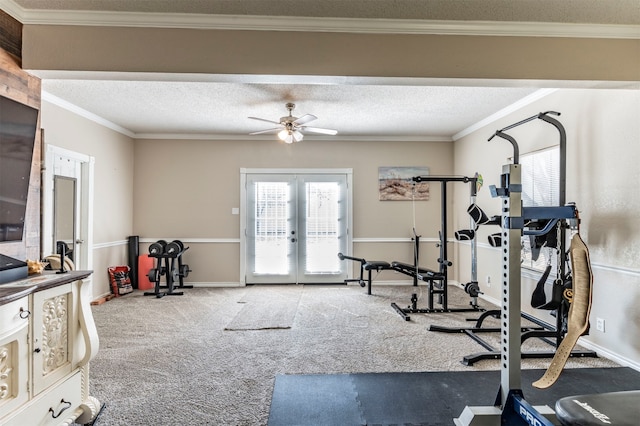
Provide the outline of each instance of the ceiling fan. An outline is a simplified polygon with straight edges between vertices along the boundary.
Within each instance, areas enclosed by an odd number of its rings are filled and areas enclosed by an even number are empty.
[[[329,135],[337,135],[337,130],[306,126],[305,124],[317,119],[315,115],[306,114],[301,117],[292,116],[292,112],[295,107],[295,103],[287,103],[285,106],[289,112],[288,116],[281,117],[279,122],[255,117],[248,117],[248,118],[275,124],[277,127],[250,133],[252,135],[271,133],[277,133],[279,138],[286,143],[300,142],[304,136],[303,132],[315,133]]]

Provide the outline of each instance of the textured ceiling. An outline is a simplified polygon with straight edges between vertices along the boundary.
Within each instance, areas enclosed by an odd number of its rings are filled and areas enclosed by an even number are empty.
[[[391,80],[380,81],[372,80],[343,84],[337,80],[292,78],[274,82],[269,76],[211,76],[190,81],[188,76],[123,74],[118,76],[41,73],[46,98],[62,104],[66,102],[123,128],[131,134],[148,137],[166,134],[245,136],[249,133],[270,127],[269,123],[263,123],[246,118],[252,116],[273,120],[286,115],[285,102],[296,102],[295,116],[311,113],[320,118],[308,125],[335,129],[343,136],[437,137],[450,138],[482,120],[536,92],[540,87],[503,86],[500,82],[455,82],[442,80],[417,84]],[[125,12],[262,16],[352,18],[410,20],[538,22],[613,25],[640,25],[640,0],[296,0],[0,0],[0,6],[9,1],[24,12],[52,11]]]
[[[341,136],[434,136],[448,138],[499,110],[516,102],[536,90],[532,88],[504,88],[376,85],[264,84],[257,83],[191,82],[53,80],[45,79],[42,84],[44,90],[88,111],[92,112],[135,133],[234,134],[242,135],[273,127],[269,124],[247,119],[252,116],[276,121],[287,114],[284,102],[293,101],[296,105],[294,117],[310,113],[318,117],[310,126],[336,129]]]

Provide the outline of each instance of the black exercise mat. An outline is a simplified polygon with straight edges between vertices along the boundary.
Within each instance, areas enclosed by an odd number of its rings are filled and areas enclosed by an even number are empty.
[[[462,372],[378,373],[326,375],[282,375],[276,377],[268,426],[312,425],[316,426],[383,425],[453,425],[453,418],[458,418],[466,406],[492,406],[496,397],[500,380],[500,371],[470,371]],[[533,389],[531,383],[543,375],[544,370],[522,370],[522,390],[527,401],[534,405],[547,405],[553,408],[556,400],[566,396],[640,389],[640,372],[627,368],[564,369],[559,381],[547,390]]]

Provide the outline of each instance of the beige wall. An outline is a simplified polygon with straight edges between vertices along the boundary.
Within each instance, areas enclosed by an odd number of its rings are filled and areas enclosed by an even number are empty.
[[[28,69],[100,71],[163,72],[219,74],[247,74],[404,77],[455,78],[636,81],[638,77],[638,55],[640,40],[618,39],[438,35],[265,31],[100,27],[26,24],[23,30],[23,66]],[[295,52],[295,60],[291,61],[291,52]]]
[[[561,112],[560,120],[567,132],[567,201],[576,201],[582,220],[581,233],[590,250],[594,279],[593,307],[591,313],[592,330],[586,340],[600,348],[606,348],[622,358],[640,365],[640,348],[637,337],[640,330],[640,271],[637,266],[640,255],[640,229],[637,218],[640,207],[640,193],[636,183],[640,181],[640,169],[636,164],[640,156],[640,92],[623,90],[560,90],[454,143],[455,173],[467,173],[477,171],[484,175],[485,185],[498,184],[502,165],[510,163],[511,145],[503,139],[486,140],[497,130],[540,112],[551,110]],[[480,229],[478,263],[479,279],[482,289],[488,297],[497,300],[500,286],[500,252],[487,244],[486,235],[497,231],[497,227],[484,227]],[[538,119],[507,132],[518,141],[521,154],[558,143],[558,133],[554,127]],[[538,278],[523,278],[523,309],[533,312],[550,322],[554,322],[546,313],[529,309],[530,295]],[[478,202],[489,215],[499,214],[499,199],[491,199],[487,188],[479,193]],[[459,245],[460,265],[469,258],[467,245]],[[463,208],[456,210],[458,223],[467,224],[469,220]],[[605,333],[595,330],[595,318],[605,318]],[[469,280],[469,273],[461,268],[458,275],[461,281]],[[461,193],[456,195],[456,202],[462,206],[468,205]],[[486,285],[485,280],[488,275],[493,278],[491,288]]]
[[[275,136],[273,140],[220,141],[174,140],[139,140],[135,141],[134,220],[134,232],[143,238],[160,239],[182,239],[190,248],[184,257],[193,269],[188,281],[212,283],[236,283],[240,282],[239,247],[238,242],[190,243],[188,239],[240,239],[240,216],[231,214],[232,208],[240,207],[240,168],[353,168],[353,237],[375,239],[402,238],[409,239],[413,225],[413,206],[411,202],[382,202],[378,200],[378,166],[429,166],[431,174],[450,174],[453,166],[452,142],[345,142],[331,139],[322,141],[309,139],[297,144],[289,145],[278,143]],[[362,242],[355,245],[354,255],[372,259],[412,261],[411,243]],[[417,229],[423,236],[436,238],[440,222],[440,191],[436,185],[432,190],[432,201],[416,203]]]
[[[106,270],[108,266],[127,264],[127,250],[123,242],[132,232],[133,202],[133,142],[130,138],[46,101],[42,102],[42,125],[45,143],[66,149],[95,158],[94,181],[94,201],[93,208],[94,216],[93,239],[94,246],[93,267],[93,293],[95,297],[109,292],[108,279]],[[43,215],[52,215],[52,212],[43,211]]]

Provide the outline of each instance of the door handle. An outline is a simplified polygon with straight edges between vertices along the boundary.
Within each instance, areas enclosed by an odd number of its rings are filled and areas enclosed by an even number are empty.
[[[76,239],[75,243],[78,244],[83,244],[84,242],[84,240],[82,239]]]

